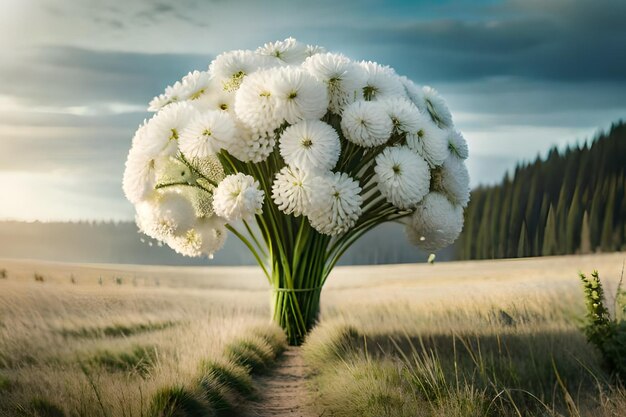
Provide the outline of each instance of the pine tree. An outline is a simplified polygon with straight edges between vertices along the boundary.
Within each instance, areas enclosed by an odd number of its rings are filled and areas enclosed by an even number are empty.
[[[556,217],[554,213],[553,205],[550,205],[547,218],[543,240],[543,244],[542,253],[543,256],[548,256],[557,254],[559,249],[557,237],[557,230]]]
[[[596,251],[600,247],[602,218],[604,213],[602,191],[603,187],[599,184],[594,184],[595,189],[593,193],[591,204],[589,221],[590,225],[590,239],[592,251]]]
[[[508,236],[511,234],[508,227],[511,213],[511,204],[512,184],[508,183],[503,194],[499,215],[499,222],[497,230],[499,231],[496,248],[496,258],[503,258],[507,256],[507,250]]]
[[[519,234],[517,235],[511,232],[520,230],[523,220],[523,216],[525,209],[521,202],[522,196],[522,180],[520,179],[513,182],[511,203],[508,227],[508,237],[506,257],[515,257],[518,252],[517,250],[519,241]]]
[[[581,217],[580,213],[579,188],[577,185],[570,206],[567,212],[567,217],[565,235],[565,253],[568,254],[574,253],[578,247],[580,242],[580,235]]]
[[[611,181],[611,185],[607,188],[609,189],[607,202],[605,211],[604,216],[601,237],[601,249],[606,252],[614,250],[613,243],[614,228],[613,221],[614,216],[615,196],[615,181]]]
[[[563,254],[567,253],[566,227],[567,213],[569,205],[569,189],[568,191],[567,180],[560,188],[559,196],[555,214],[555,219],[557,235],[561,237],[558,241],[558,246],[556,254]]]
[[[545,230],[546,222],[548,214],[548,210],[550,206],[549,198],[547,194],[548,193],[544,193],[542,201],[536,226],[536,238],[535,255],[538,256],[543,253],[543,246]]]
[[[589,224],[589,216],[586,210],[583,215],[580,238],[580,253],[584,254],[588,254],[592,252],[591,239]]]
[[[528,233],[525,221],[523,221],[520,231],[517,247],[517,257],[520,258],[524,257],[529,256],[529,252],[528,245],[529,242]]]

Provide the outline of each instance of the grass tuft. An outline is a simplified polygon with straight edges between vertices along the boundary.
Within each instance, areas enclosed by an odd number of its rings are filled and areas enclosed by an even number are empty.
[[[167,329],[177,325],[180,323],[173,321],[165,321],[163,322],[130,324],[123,324],[119,323],[101,327],[83,327],[76,329],[62,329],[58,332],[64,337],[85,338],[116,337],[127,337],[143,333]]]
[[[0,392],[7,391],[11,389],[12,387],[11,381],[6,377],[1,374],[0,375]]]
[[[91,358],[90,363],[104,368],[112,372],[120,371],[136,373],[142,376],[147,376],[156,363],[158,356],[157,348],[152,346],[133,346],[130,351],[113,352],[108,350],[104,350],[97,353]]]
[[[253,336],[261,338],[267,342],[276,356],[283,352],[286,348],[288,344],[287,338],[285,332],[277,326],[273,326],[271,327],[263,327],[255,328],[251,329],[248,333]]]
[[[202,376],[199,381],[199,388],[205,401],[218,413],[232,412],[236,407],[237,403],[229,388],[215,379],[209,376]]]
[[[273,351],[271,346],[263,339],[251,336],[236,340],[227,345],[225,349],[225,353],[227,358],[239,366],[248,367],[252,373],[263,372],[272,363],[276,356],[276,352]]]
[[[352,351],[361,337],[355,327],[342,323],[334,323],[316,328],[314,332],[310,333],[304,345],[303,353],[305,359],[312,369],[323,369],[328,363],[343,359],[345,355]]]
[[[228,362],[206,361],[201,364],[201,372],[207,379],[212,379],[234,391],[245,398],[251,399],[256,397],[255,387],[252,378],[249,373],[247,368]]]
[[[214,416],[215,412],[202,396],[187,389],[181,386],[176,386],[162,389],[158,391],[153,395],[148,415],[151,417],[207,417]]]
[[[29,414],[33,417],[65,417],[66,415],[64,411],[60,407],[53,403],[48,400],[41,398],[35,398],[31,401],[30,406]]]

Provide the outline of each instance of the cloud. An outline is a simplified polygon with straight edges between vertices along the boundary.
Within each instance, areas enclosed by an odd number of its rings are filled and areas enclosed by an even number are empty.
[[[552,2],[514,2],[496,7],[484,7],[485,14],[479,19],[461,17],[435,20],[411,19],[360,26],[352,30],[351,42],[358,42],[378,50],[387,62],[396,62],[401,71],[435,82],[448,81],[463,81],[502,76],[561,82],[596,81],[626,81],[626,54],[619,52],[626,50],[626,25],[622,22],[626,12],[626,2],[609,1],[601,6],[596,2],[561,0]]]
[[[145,117],[145,113],[129,113],[102,115],[80,116],[72,115],[27,112],[0,116],[0,172],[17,171],[37,173],[48,172],[61,172],[74,177],[85,176],[114,179],[119,182],[122,175],[127,153],[134,133],[138,125]]]
[[[88,219],[133,219],[133,206],[124,199],[119,180],[110,178],[103,178],[84,176],[80,177],[67,175],[63,173],[19,172],[6,172],[0,171],[0,181],[3,185],[3,192],[12,198],[5,199],[0,207],[0,218],[26,220],[65,220]]]
[[[96,105],[108,102],[140,104],[145,105],[155,95],[162,91],[166,85],[173,83],[192,69],[202,69],[207,67],[212,57],[201,54],[156,54],[110,51],[102,51],[62,46],[36,47],[25,51],[21,56],[0,68],[0,95],[12,96],[25,103],[36,105],[77,106],[84,105]]]

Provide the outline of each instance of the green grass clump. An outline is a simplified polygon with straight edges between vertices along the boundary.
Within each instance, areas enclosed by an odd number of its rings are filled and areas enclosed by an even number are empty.
[[[12,386],[11,381],[6,377],[1,374],[0,375],[0,392],[4,391],[8,391]]]
[[[137,373],[142,376],[147,376],[156,363],[158,356],[158,352],[155,346],[133,346],[130,351],[113,352],[108,350],[104,350],[97,353],[91,358],[90,363],[104,368],[112,372],[120,371]]]
[[[87,338],[114,337],[127,337],[143,333],[162,330],[176,326],[178,323],[174,321],[167,321],[163,322],[131,324],[117,324],[101,327],[83,327],[76,329],[61,329],[60,332],[64,337]]]
[[[329,325],[316,328],[314,332],[310,333],[304,345],[303,354],[306,361],[312,369],[322,369],[328,365],[328,363],[343,359],[347,354],[355,349],[357,342],[361,337],[355,327],[342,323],[333,323]]]
[[[26,414],[33,417],[65,417],[66,415],[64,411],[60,407],[53,403],[48,400],[41,398],[36,398],[31,401],[29,409]]]
[[[148,414],[151,417],[209,417],[215,415],[215,411],[206,401],[201,395],[181,386],[163,388],[153,395]]]
[[[413,417],[420,416],[419,410],[424,408],[409,385],[404,382],[403,375],[399,367],[391,361],[383,360],[373,360],[357,355],[350,355],[343,360],[343,366],[328,366],[316,379],[316,387],[318,391],[316,402],[321,408],[334,417],[351,417],[355,416],[370,417]]]
[[[266,327],[260,328],[254,328],[250,330],[249,334],[253,336],[261,338],[267,342],[276,356],[283,352],[286,348],[288,344],[287,338],[285,333],[280,327],[276,326],[272,326],[271,328]]]
[[[225,349],[225,354],[227,358],[235,364],[249,368],[251,372],[255,373],[264,371],[274,360],[277,354],[267,342],[260,338],[251,336],[236,340],[227,345]]]
[[[218,414],[222,414],[232,412],[237,407],[238,402],[232,392],[228,387],[212,377],[207,375],[200,378],[198,385],[204,399]]]
[[[245,398],[251,399],[256,397],[254,384],[248,369],[230,362],[205,361],[201,366],[201,372],[206,378],[214,380]]]

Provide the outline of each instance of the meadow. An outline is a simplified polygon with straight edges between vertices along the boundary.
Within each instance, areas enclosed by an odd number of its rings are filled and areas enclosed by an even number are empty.
[[[585,311],[578,272],[598,269],[610,295],[617,287],[626,253],[426,264],[337,267],[322,294],[321,319],[301,350],[308,375],[307,394],[297,400],[307,404],[309,416],[362,416],[618,416],[626,414],[626,394],[604,370],[597,352],[587,343],[580,329]],[[4,279],[0,274],[0,416],[65,416],[246,415],[245,404],[263,397],[263,386],[256,383],[259,374],[271,372],[286,340],[269,320],[269,292],[257,268],[163,267],[104,265],[75,265],[32,261],[0,260],[0,270],[7,271]]]

